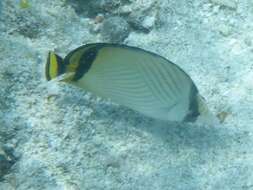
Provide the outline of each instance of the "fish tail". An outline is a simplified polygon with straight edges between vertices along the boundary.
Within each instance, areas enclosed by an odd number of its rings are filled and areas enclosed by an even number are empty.
[[[197,97],[198,106],[198,110],[200,114],[208,114],[210,111],[206,104],[205,100],[204,99],[201,95],[198,94]]]
[[[206,103],[203,97],[199,95],[198,95],[197,99],[198,103],[198,108],[200,115],[197,120],[197,123],[207,125],[212,125],[212,126],[220,124],[219,123],[218,118],[211,112],[206,104]]]
[[[64,73],[65,71],[65,67],[63,59],[58,55],[51,51],[48,54],[46,66],[46,78],[48,81]]]

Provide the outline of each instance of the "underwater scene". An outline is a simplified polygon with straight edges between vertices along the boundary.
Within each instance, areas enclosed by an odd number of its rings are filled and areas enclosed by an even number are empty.
[[[253,190],[253,0],[248,0],[15,0],[0,0],[0,190]]]

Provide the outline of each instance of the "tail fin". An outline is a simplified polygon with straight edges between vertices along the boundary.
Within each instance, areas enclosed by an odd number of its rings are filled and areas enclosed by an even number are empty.
[[[220,124],[218,123],[220,123],[218,119],[208,108],[205,102],[204,98],[199,95],[198,95],[197,99],[198,103],[198,107],[200,115],[198,116],[197,121],[198,124],[209,125],[213,126],[218,125]]]
[[[45,75],[46,73],[46,78],[48,81],[64,73],[65,71],[65,66],[62,58],[53,52],[50,51],[48,54],[48,56],[46,66]]]

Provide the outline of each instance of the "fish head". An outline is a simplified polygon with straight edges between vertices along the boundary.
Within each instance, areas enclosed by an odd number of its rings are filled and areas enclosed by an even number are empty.
[[[85,46],[78,48],[68,54],[64,59],[60,57],[60,56],[53,52],[49,52],[47,60],[46,69],[46,77],[48,81],[53,79],[65,82],[67,82],[75,84],[75,82],[82,78],[83,76],[90,68],[97,55],[98,51],[98,47],[94,47],[94,45],[92,45],[87,47]]]

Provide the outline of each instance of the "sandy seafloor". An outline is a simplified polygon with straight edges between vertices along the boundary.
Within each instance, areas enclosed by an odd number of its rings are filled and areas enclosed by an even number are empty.
[[[253,8],[253,0],[107,0],[94,1],[90,0],[28,0],[28,8],[21,8],[18,0],[1,0],[0,7],[0,190],[136,190],[253,190]],[[95,97],[91,94],[64,84],[46,82],[44,71],[48,50],[53,50],[63,56],[78,46],[93,42],[115,42],[140,47],[157,53],[176,63],[192,77],[213,113],[223,117],[223,123],[215,126],[199,126],[195,124],[184,124],[152,120],[123,107]]]

